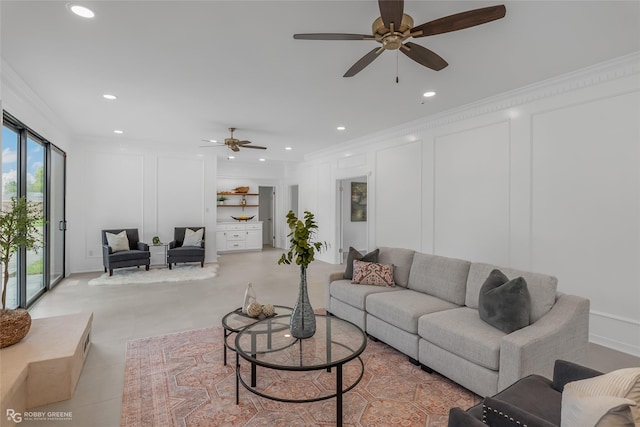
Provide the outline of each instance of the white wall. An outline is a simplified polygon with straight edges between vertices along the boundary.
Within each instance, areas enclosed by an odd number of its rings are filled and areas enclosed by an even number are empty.
[[[149,243],[156,234],[164,242],[172,241],[174,227],[187,226],[206,226],[206,262],[216,261],[215,238],[216,208],[216,175],[217,163],[213,154],[198,151],[143,142],[122,140],[118,144],[111,139],[76,139],[68,158],[68,174],[67,179],[68,201],[67,207],[68,219],[67,245],[70,249],[71,266],[70,273],[102,270],[100,230],[110,228],[138,228],[142,240]]]
[[[383,132],[309,156],[296,172],[301,194],[311,207],[318,210],[326,228],[333,225],[328,215],[336,208],[309,202],[335,199],[324,195],[336,176],[355,176],[363,170],[343,161],[353,155],[365,158],[366,174],[371,174],[369,191],[370,217],[368,250],[378,246],[400,246],[437,254],[557,275],[560,291],[591,299],[590,340],[640,356],[640,54],[636,54],[560,77],[471,105]]]

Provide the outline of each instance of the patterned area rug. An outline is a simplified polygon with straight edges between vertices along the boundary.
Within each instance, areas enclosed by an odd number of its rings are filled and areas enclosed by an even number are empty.
[[[171,282],[198,280],[202,280],[216,277],[218,268],[218,265],[207,265],[203,268],[198,264],[186,264],[173,266],[171,270],[167,268],[152,268],[147,272],[144,267],[136,268],[137,267],[115,269],[111,277],[107,272],[89,281],[88,285],[119,285],[137,283],[148,283]]]
[[[223,328],[216,327],[130,341],[127,348],[121,422],[122,427],[145,426],[166,427],[183,426],[270,426],[335,426],[335,398],[313,403],[282,403],[262,398],[240,387],[240,405],[235,404],[235,353],[228,352],[228,366],[223,366]],[[406,356],[385,344],[369,340],[366,350],[361,356],[365,366],[364,376],[358,385],[344,395],[343,421],[345,426],[371,427],[382,426],[426,427],[447,426],[449,408],[457,406],[467,409],[480,401],[478,396],[443,377],[436,374],[428,374],[410,363]],[[258,389],[287,398],[333,393],[335,389],[335,372],[297,372],[275,371],[257,367]],[[360,362],[353,361],[346,364],[343,368],[345,385],[352,383],[360,373]],[[245,362],[241,364],[241,373],[246,382],[250,380],[249,364]]]

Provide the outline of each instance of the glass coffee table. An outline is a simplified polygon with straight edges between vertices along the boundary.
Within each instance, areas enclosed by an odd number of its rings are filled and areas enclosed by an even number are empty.
[[[235,352],[235,348],[229,343],[227,338],[232,334],[236,334],[248,326],[260,321],[262,318],[254,318],[242,313],[242,308],[240,307],[225,315],[222,320],[222,324],[224,332],[223,341],[224,339],[224,365],[227,366],[227,349]],[[278,305],[274,305],[276,315],[285,315],[289,316],[293,309],[290,307]]]
[[[367,339],[365,333],[357,326],[347,321],[332,316],[316,315],[316,332],[312,337],[305,339],[297,339],[291,336],[289,330],[290,314],[268,318],[247,326],[238,333],[235,340],[236,360],[236,404],[239,404],[239,384],[256,395],[281,402],[304,403],[336,398],[336,426],[342,426],[342,416],[343,394],[354,388],[362,379],[364,372],[364,364],[360,356],[366,347]],[[256,389],[256,366],[277,370],[292,371],[307,371],[326,370],[330,373],[332,368],[336,368],[336,392],[317,397],[302,399],[283,398],[267,394]],[[343,385],[343,365],[356,358],[360,365],[360,374],[351,384]],[[251,363],[251,386],[241,377],[240,358]]]

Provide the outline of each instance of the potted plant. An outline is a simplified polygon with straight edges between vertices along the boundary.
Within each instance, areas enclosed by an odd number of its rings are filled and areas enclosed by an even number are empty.
[[[37,226],[43,224],[43,218],[40,205],[28,202],[25,197],[13,197],[9,205],[0,211],[0,259],[3,269],[3,280],[1,301],[2,307],[0,314],[0,348],[6,347],[20,341],[28,333],[31,323],[31,317],[26,309],[6,309],[7,286],[9,281],[9,265],[12,255],[17,252],[19,247],[23,247],[27,250],[33,250],[37,252],[41,245],[40,232]]]
[[[224,205],[224,201],[228,199],[223,195],[220,195],[217,199],[219,205]]]
[[[308,211],[304,211],[304,221],[298,219],[293,211],[289,211],[286,217],[288,225],[291,231],[288,235],[290,243],[289,251],[281,255],[278,264],[290,264],[294,263],[300,267],[300,280],[298,297],[290,318],[290,333],[297,338],[310,338],[315,332],[316,328],[315,315],[309,300],[307,288],[307,267],[314,261],[315,253],[320,251],[327,246],[325,242],[314,242],[314,236],[318,228],[312,213]]]

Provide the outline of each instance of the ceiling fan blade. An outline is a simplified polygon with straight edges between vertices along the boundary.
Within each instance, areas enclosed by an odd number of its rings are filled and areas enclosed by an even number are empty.
[[[379,8],[382,20],[386,28],[390,28],[390,24],[394,22],[394,28],[396,31],[400,28],[402,20],[403,14],[404,0],[378,0]]]
[[[357,74],[377,58],[383,49],[378,48],[374,48],[373,50],[368,53],[355,63],[342,77],[351,77]]]
[[[250,144],[253,142],[246,140],[241,140],[243,141],[238,141],[237,144],[239,145]]]
[[[294,39],[317,40],[358,40],[375,39],[370,35],[353,34],[337,33],[310,33],[308,34],[294,34]]]
[[[255,149],[267,149],[267,147],[252,145],[242,145],[242,148]]]
[[[422,31],[422,34],[413,36],[415,38],[445,33],[464,29],[490,22],[504,17],[506,13],[506,9],[504,5],[499,5],[471,10],[441,18],[415,27],[411,29],[411,33]]]
[[[211,145],[202,145],[198,147],[200,148],[213,148],[224,147],[224,144],[213,144]]]
[[[420,45],[411,42],[407,42],[400,49],[405,55],[422,65],[431,69],[438,71],[446,67],[448,64],[444,59],[432,51]]]

